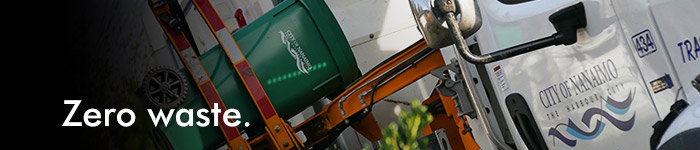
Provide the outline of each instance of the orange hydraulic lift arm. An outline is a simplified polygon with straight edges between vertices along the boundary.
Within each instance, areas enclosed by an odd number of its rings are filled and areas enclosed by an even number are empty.
[[[230,61],[239,75],[259,112],[264,121],[266,133],[270,136],[263,136],[265,140],[270,140],[268,145],[276,149],[298,149],[302,147],[300,140],[293,133],[290,126],[286,123],[284,119],[280,117],[272,105],[267,94],[258,80],[257,76],[238,46],[235,40],[219,15],[214,9],[214,6],[207,0],[192,0],[195,6],[217,40],[219,42]],[[234,145],[228,145],[234,148],[239,147],[244,147],[246,146]],[[252,149],[257,149],[258,147],[253,146]],[[252,142],[249,144],[257,144]]]
[[[207,103],[209,108],[215,108],[215,107],[227,109],[219,94],[217,89],[214,86],[197,55],[193,45],[187,40],[187,35],[184,33],[187,31],[187,27],[186,23],[180,22],[182,16],[176,16],[180,14],[179,7],[176,1],[157,1],[149,1],[149,5],[154,15],[158,18],[157,20],[166,34],[168,38],[173,44],[178,55],[192,77],[203,97]],[[247,141],[243,139],[237,127],[231,127],[224,124],[223,113],[219,113],[219,126],[225,138],[228,145],[238,145],[240,150],[251,149]],[[170,9],[174,7],[176,9]]]
[[[419,79],[428,74],[432,71],[445,65],[440,50],[427,47],[425,40],[420,40],[397,54],[386,60],[354,82],[350,87],[323,108],[320,112],[298,125],[294,127],[294,131],[302,131],[307,138],[305,144],[309,149],[313,146],[324,148],[332,141],[346,128],[351,125],[367,138],[371,140],[378,140],[381,136],[378,125],[371,115],[371,111],[373,104]]]
[[[240,133],[237,127],[220,126],[226,139],[229,148],[238,149],[261,149],[265,148],[276,149],[300,149],[302,144],[298,138],[292,131],[291,127],[279,116],[271,104],[267,95],[257,79],[257,77],[238,47],[235,41],[208,0],[193,0],[195,6],[202,16],[224,50],[239,75],[256,106],[261,116],[264,120],[266,133],[262,136],[256,137],[250,142],[242,138]],[[148,3],[169,39],[173,42],[175,47],[183,62],[187,67],[194,78],[200,90],[204,95],[205,100],[209,103],[210,107],[215,103],[219,104],[221,108],[226,108],[221,99],[216,88],[214,87],[194,50],[194,44],[190,44],[188,37],[192,35],[188,32],[186,22],[177,1],[171,0],[153,0]]]

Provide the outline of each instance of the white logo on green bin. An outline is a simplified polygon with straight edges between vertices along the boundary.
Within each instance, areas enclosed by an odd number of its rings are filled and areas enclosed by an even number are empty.
[[[308,59],[305,55],[302,49],[299,45],[294,36],[290,30],[288,30],[284,32],[280,30],[279,32],[281,36],[282,43],[286,45],[288,51],[292,57],[296,60],[296,64],[299,71],[308,75],[311,68],[312,67]]]

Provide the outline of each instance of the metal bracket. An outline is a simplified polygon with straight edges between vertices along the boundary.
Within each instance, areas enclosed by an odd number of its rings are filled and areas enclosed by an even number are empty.
[[[365,100],[362,98],[362,97],[366,95],[370,92],[372,92],[372,89],[365,91],[358,95],[358,98],[362,105],[360,106],[365,106],[366,104]]]
[[[430,74],[438,78],[440,81],[436,87],[437,92],[441,95],[446,96],[453,96],[456,104],[459,116],[466,115],[472,118],[476,118],[474,107],[469,101],[464,85],[464,80],[459,69],[459,64],[456,59],[452,59],[450,64],[431,71]],[[455,73],[456,73],[454,81],[449,77],[449,73],[446,73],[447,69]]]
[[[431,149],[438,150],[452,150],[450,142],[446,132],[444,128],[436,130],[431,134],[427,135],[423,137],[423,139],[427,139],[428,143],[428,147]]]

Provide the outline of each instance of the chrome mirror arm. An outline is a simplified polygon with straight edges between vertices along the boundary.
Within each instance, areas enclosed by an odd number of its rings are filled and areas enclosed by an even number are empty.
[[[467,64],[461,59],[457,59],[458,61],[462,77],[465,79],[465,84],[466,89],[473,106],[474,106],[475,111],[478,116],[482,126],[485,130],[490,140],[495,143],[498,149],[511,150],[512,148],[506,144],[501,138],[497,138],[493,130],[489,125],[490,123],[486,116],[483,112],[480,106],[484,106],[477,100],[475,93],[476,93],[475,89],[470,82],[472,80],[466,80],[469,79],[466,73],[467,67],[461,64]],[[448,26],[451,28],[454,35],[457,35],[455,41],[458,48],[454,49],[455,53],[462,54],[462,51],[466,51],[467,54],[474,56],[469,51],[465,41],[463,37],[459,34],[454,33],[459,33],[459,29],[455,28],[456,22],[453,12],[447,12],[446,15],[448,19]],[[483,59],[485,58],[475,57],[479,59]],[[461,56],[467,58],[467,57]]]
[[[558,11],[550,16],[549,19],[554,26],[557,32],[549,36],[511,47],[486,54],[482,55],[477,55],[472,53],[468,50],[467,45],[460,33],[459,26],[454,13],[454,2],[450,2],[453,0],[439,0],[437,7],[443,12],[452,35],[455,44],[459,50],[458,54],[471,63],[483,64],[501,60],[547,47],[558,45],[570,45],[577,42],[577,38],[576,31],[577,29],[586,27],[587,22],[586,21],[583,3],[578,3],[574,5]]]
[[[586,25],[585,11],[582,3],[578,3],[572,6],[560,10],[549,17],[550,21],[558,32],[550,36],[539,39],[494,52],[483,55],[476,55],[470,52],[466,43],[459,29],[459,25],[455,16],[455,3],[451,0],[437,0],[435,7],[439,10],[438,14],[443,14],[446,19],[448,27],[456,46],[455,53],[457,53],[466,60],[472,63],[484,64],[512,57],[529,52],[550,46],[563,44],[568,45],[576,43],[577,39],[576,32],[577,28],[584,28]],[[489,125],[491,124],[481,109],[482,103],[476,99],[476,92],[470,81],[465,79],[467,91],[477,114],[480,118],[481,124],[487,133],[490,140],[500,149],[509,150],[513,148],[509,146],[501,139],[497,138],[493,130]],[[463,78],[468,79],[466,69],[464,65],[459,65]],[[461,59],[457,59],[460,64],[465,64]]]

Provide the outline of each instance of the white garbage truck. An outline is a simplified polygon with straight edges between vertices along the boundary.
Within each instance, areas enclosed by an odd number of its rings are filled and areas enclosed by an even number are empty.
[[[411,9],[418,27],[429,46],[435,48],[451,47],[457,55],[461,73],[452,73],[465,79],[469,99],[463,105],[471,105],[475,116],[467,118],[474,138],[481,149],[697,149],[700,132],[700,86],[700,1],[694,0],[410,0]]]

